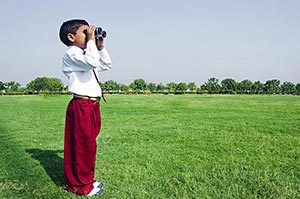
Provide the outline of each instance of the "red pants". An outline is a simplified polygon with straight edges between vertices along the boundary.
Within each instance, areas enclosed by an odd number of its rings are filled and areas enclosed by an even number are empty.
[[[100,106],[99,103],[88,100],[76,99],[72,99],[69,104],[67,108],[65,129],[64,152],[64,163],[65,181],[67,189],[72,192],[77,194],[84,195],[88,195],[93,188],[95,164],[96,158],[96,138],[100,132],[101,124]]]

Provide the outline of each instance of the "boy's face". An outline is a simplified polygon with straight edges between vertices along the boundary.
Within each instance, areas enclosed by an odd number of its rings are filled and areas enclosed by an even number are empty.
[[[73,43],[73,45],[81,48],[84,49],[86,48],[87,39],[86,38],[86,34],[83,32],[90,26],[84,25],[83,25],[79,27],[75,35],[68,33],[71,35],[68,35],[69,40]]]

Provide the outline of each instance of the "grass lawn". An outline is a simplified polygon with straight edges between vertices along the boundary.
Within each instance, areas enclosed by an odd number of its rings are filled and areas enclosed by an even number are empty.
[[[135,198],[139,199],[150,198],[214,198],[300,198],[300,96],[295,96],[197,95],[107,95],[108,104],[101,103],[103,122],[101,133],[98,138],[98,147],[95,178],[104,182],[104,192],[101,198]],[[63,184],[63,141],[65,110],[71,96],[45,95],[47,96],[0,96],[0,198],[44,198],[48,199],[71,198],[86,198],[81,196],[77,196],[66,191]]]

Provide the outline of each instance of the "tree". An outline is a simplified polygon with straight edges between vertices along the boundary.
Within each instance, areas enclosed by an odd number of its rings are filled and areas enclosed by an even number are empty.
[[[32,81],[27,84],[27,90],[32,91],[40,92],[41,91],[48,92],[59,91],[63,91],[64,87],[60,79],[55,78],[39,77]]]
[[[217,78],[213,77],[211,79],[210,77],[206,83],[205,83],[203,87],[201,87],[201,90],[205,90],[210,94],[212,94],[219,93],[220,89],[219,80]]]
[[[157,91],[157,87],[155,83],[150,82],[147,86],[150,92],[154,92]]]
[[[300,83],[297,83],[295,87],[296,89],[296,94],[300,95]]]
[[[128,86],[124,84],[119,84],[118,86],[121,91],[128,92],[129,90],[129,86]]]
[[[62,91],[64,90],[64,86],[61,80],[57,78],[47,78],[47,87],[45,91],[47,91],[47,90],[51,92],[55,91],[56,92]]]
[[[137,92],[141,92],[146,90],[147,85],[145,81],[146,80],[141,79],[137,79],[132,83],[131,83],[129,87],[134,91]]]
[[[255,81],[257,82],[254,82],[251,88],[252,92],[252,93],[257,94],[262,94],[264,90],[264,84],[259,81]]]
[[[30,82],[26,85],[27,90],[34,91],[38,92],[38,91],[47,89],[46,88],[46,77],[40,78],[41,77],[37,78],[34,80]]]
[[[249,94],[252,93],[252,87],[253,83],[249,80],[245,80],[241,81],[238,85],[238,89],[241,93],[245,94]]]
[[[293,83],[285,81],[281,86],[281,92],[284,94],[296,94],[296,87]]]
[[[160,82],[157,86],[157,91],[159,92],[163,92],[165,88],[165,86],[161,83]]]
[[[188,88],[191,92],[196,91],[197,87],[195,82],[190,82],[187,86]]]
[[[188,87],[186,83],[180,82],[182,83],[177,84],[175,91],[177,93],[185,93],[187,91]]]
[[[223,93],[230,94],[235,94],[237,90],[237,85],[238,85],[234,79],[228,78],[223,80],[222,79],[221,86],[222,88],[221,89]]]
[[[168,91],[172,93],[173,91],[174,93],[177,85],[175,82],[171,82],[166,84],[166,89],[168,89]]]
[[[118,91],[119,90],[119,86],[117,82],[112,80],[108,80],[110,81],[107,81],[103,84],[101,85],[103,89],[104,90],[110,92],[114,91]]]
[[[5,91],[10,92],[15,92],[19,91],[19,89],[21,85],[20,83],[13,81],[12,81],[5,83],[5,84],[4,88],[5,86]]]
[[[280,93],[280,80],[274,79],[272,80],[270,80],[266,81],[264,89],[265,93],[270,94],[276,94]]]
[[[5,82],[4,84],[1,80],[0,83],[0,91],[1,91],[5,90],[6,86],[5,87]]]

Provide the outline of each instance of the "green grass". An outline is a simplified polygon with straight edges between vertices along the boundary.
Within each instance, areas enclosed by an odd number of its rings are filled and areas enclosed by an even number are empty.
[[[98,138],[98,148],[95,178],[104,182],[104,193],[101,198],[187,198],[300,198],[300,96],[257,96],[235,95],[231,96],[213,95],[148,95],[107,95],[108,104],[101,103],[103,122],[102,131]],[[0,96],[0,198],[86,198],[81,196],[77,196],[66,191],[63,184],[63,138],[65,110],[71,96]]]

